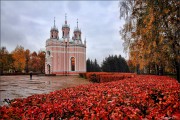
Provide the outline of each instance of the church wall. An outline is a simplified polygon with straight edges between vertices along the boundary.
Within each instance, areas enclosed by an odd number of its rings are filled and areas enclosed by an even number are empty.
[[[72,51],[71,49],[67,49],[67,54],[65,57],[65,53],[64,49],[60,48],[61,49],[53,48],[51,49],[47,49],[50,50],[53,57],[52,58],[52,65],[51,63],[52,69],[52,73],[59,74],[65,73],[63,72],[66,71],[70,74],[77,74],[77,72],[81,72],[85,71],[85,53],[84,53],[81,51],[77,51],[80,50],[80,48],[76,48],[76,51]],[[71,71],[71,57],[75,57],[75,71]],[[67,58],[67,63],[65,62],[66,60]],[[60,51],[60,49],[62,50],[64,51]],[[82,47],[81,49],[82,50]]]

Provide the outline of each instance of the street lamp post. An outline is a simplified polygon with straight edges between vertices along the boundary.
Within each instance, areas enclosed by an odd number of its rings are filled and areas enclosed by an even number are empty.
[[[67,77],[67,40],[65,43],[65,74]]]

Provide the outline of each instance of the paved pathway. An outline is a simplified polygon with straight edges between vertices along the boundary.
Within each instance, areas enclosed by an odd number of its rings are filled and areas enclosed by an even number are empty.
[[[91,83],[87,80],[82,78],[79,78],[79,76],[38,76],[34,75],[32,80],[29,79],[31,78],[27,75],[19,75],[17,76],[0,76],[0,105],[4,105],[5,104],[4,99],[8,99],[21,98],[27,97],[34,94],[40,94],[47,93],[64,88],[71,87],[83,84],[89,84]]]

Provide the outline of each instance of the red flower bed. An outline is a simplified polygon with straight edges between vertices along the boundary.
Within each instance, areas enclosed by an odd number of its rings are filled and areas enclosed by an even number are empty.
[[[110,120],[129,119],[134,119],[139,120],[144,119],[165,119],[169,120],[171,119],[180,120],[180,84],[174,79],[168,77],[158,76],[137,76],[132,78],[127,78],[123,80],[111,82],[96,84],[85,85],[76,87],[69,88],[57,91],[51,92],[50,94],[34,95],[27,98],[21,99],[16,99],[12,100],[10,105],[6,106],[0,107],[0,119],[25,119],[23,120],[32,119],[38,120],[45,119],[69,119],[74,120],[83,119],[87,120],[92,119],[100,120],[101,119],[105,120],[110,119]]]

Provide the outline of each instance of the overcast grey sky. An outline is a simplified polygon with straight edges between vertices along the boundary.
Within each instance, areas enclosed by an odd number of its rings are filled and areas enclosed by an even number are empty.
[[[127,57],[123,52],[123,48],[122,44],[123,42],[119,33],[120,28],[124,25],[124,21],[119,19],[119,1],[35,1],[37,2],[31,1],[1,1],[1,46],[6,46],[7,50],[10,52],[15,49],[16,46],[19,45],[23,46],[25,49],[29,49],[37,52],[41,49],[45,49],[45,41],[49,38],[50,34],[50,29],[53,25],[54,17],[56,18],[56,25],[59,30],[59,36],[62,37],[61,28],[63,23],[64,25],[65,13],[67,13],[67,20],[70,25],[71,30],[70,37],[72,37],[74,28],[76,27],[76,21],[78,17],[79,22],[79,26],[82,32],[82,41],[86,36],[87,44],[87,58],[94,59],[96,58],[100,64],[103,59],[109,55],[121,54],[123,57]]]

